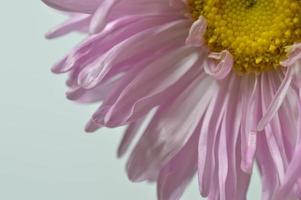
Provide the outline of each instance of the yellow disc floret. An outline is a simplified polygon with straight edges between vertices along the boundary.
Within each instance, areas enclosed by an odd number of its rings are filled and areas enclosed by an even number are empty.
[[[193,19],[196,20],[201,16],[205,17],[208,24],[205,36],[205,40],[211,51],[221,51],[226,49],[234,56],[234,69],[237,73],[241,74],[253,72],[262,72],[278,68],[280,61],[286,57],[285,47],[301,41],[301,11],[300,13],[301,4],[301,0],[190,0],[190,11]]]

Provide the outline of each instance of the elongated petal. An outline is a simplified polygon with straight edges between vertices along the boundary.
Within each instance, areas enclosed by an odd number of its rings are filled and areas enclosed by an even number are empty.
[[[226,103],[225,98],[228,84],[218,84],[215,90],[214,96],[208,107],[204,116],[203,123],[200,136],[198,148],[198,175],[201,195],[205,197],[209,196],[210,186],[214,180],[211,178],[214,174],[215,160],[214,151],[219,133],[222,117],[223,116]],[[229,83],[229,80],[226,81]]]
[[[112,49],[102,58],[98,64],[99,67],[89,68],[85,68],[81,74],[79,78],[81,82],[80,84],[84,87],[90,88],[94,86],[101,81],[104,76],[110,68],[120,63],[124,62],[134,56],[146,56],[140,53],[158,50],[162,45],[166,45],[173,40],[175,40],[184,34],[180,32],[174,33],[174,30],[186,27],[188,23],[182,20],[174,22],[165,24],[161,26],[152,28],[144,31],[129,38],[125,41],[117,45]],[[153,41],[155,37],[159,37],[162,39]],[[129,50],[127,52],[123,52],[124,48]],[[148,39],[142,39],[146,37]]]
[[[49,6],[59,10],[74,12],[87,13],[93,13],[100,4],[100,3],[104,1],[105,0],[84,0],[86,1],[80,0],[42,0],[43,2]]]
[[[161,168],[184,146],[196,128],[205,110],[206,106],[209,102],[212,96],[212,90],[206,91],[206,87],[211,83],[211,79],[206,79],[200,82],[203,78],[201,75],[200,77],[196,78],[184,92],[177,97],[173,103],[165,108],[162,108],[158,110],[157,114],[138,143],[129,159],[127,167],[130,179],[136,181],[142,181],[151,178],[151,175],[158,173]],[[205,95],[199,97],[199,92],[201,92]]]
[[[167,99],[171,95],[177,93],[188,81],[191,77],[191,75],[187,76],[185,75],[192,73],[196,73],[201,68],[196,65],[199,58],[198,53],[185,48],[176,51],[168,55],[146,67],[128,86],[123,92],[118,99],[106,117],[105,123],[110,126],[122,125],[131,119],[140,115],[145,112],[145,109],[149,109],[157,105],[161,99]],[[171,87],[181,80],[182,79],[181,86],[179,87]],[[143,82],[148,81],[148,85],[146,88]],[[165,95],[167,91],[169,91],[168,95]],[[184,81],[182,78],[187,79]],[[177,58],[175,62],[175,57]]]
[[[143,123],[144,119],[144,118],[141,119],[136,121],[132,123],[128,126],[120,143],[117,154],[119,156],[117,157],[121,157],[125,154],[129,147],[133,139],[137,134]]]
[[[157,184],[157,190],[158,200],[179,200],[183,193],[185,189],[195,174],[197,170],[197,150],[198,140],[200,132],[200,128],[197,128],[187,143],[176,156],[171,159],[162,169],[160,172]]]
[[[69,19],[67,20],[63,23],[49,31],[46,35],[46,38],[51,39],[59,37],[67,34],[73,31],[85,31],[89,30],[87,29],[89,25],[91,19],[90,15],[81,14],[79,15],[73,16]]]

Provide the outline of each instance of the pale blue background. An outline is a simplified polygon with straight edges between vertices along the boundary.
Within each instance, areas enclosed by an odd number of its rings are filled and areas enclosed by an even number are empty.
[[[95,134],[89,135],[84,133],[83,128],[96,105],[86,106],[77,105],[65,99],[65,76],[58,76],[51,74],[50,67],[54,62],[68,51],[81,37],[77,34],[54,41],[46,41],[43,36],[45,31],[65,18],[45,6],[39,0],[11,0],[2,2],[0,10],[0,55],[0,89],[1,93],[0,106],[0,199],[7,200],[115,200],[123,199],[138,200],[155,200],[155,185],[135,184],[129,182],[124,172],[125,159],[119,161],[115,156],[115,150],[119,142],[122,129],[116,129],[112,130],[104,129]],[[196,179],[182,199],[186,200],[199,199]],[[254,180],[249,194],[251,200],[259,199],[259,179],[257,175]]]

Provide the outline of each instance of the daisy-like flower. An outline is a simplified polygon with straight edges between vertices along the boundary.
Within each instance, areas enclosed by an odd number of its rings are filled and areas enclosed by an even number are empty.
[[[211,200],[245,200],[253,167],[256,162],[260,173],[262,184],[262,200],[294,200],[301,199],[301,157],[300,113],[301,81],[300,77],[301,41],[301,1],[297,0],[55,0],[43,0],[47,5],[70,14],[70,19],[47,34],[50,39],[76,30],[85,33],[88,37],[52,68],[55,73],[69,73],[67,98],[82,103],[100,102],[100,106],[87,125],[86,130],[91,132],[103,127],[128,126],[118,149],[118,156],[123,156],[140,128],[147,122],[145,130],[130,155],[127,165],[127,172],[130,180],[137,182],[146,181],[157,182],[158,200],[174,200],[179,199],[192,178],[198,175],[200,194]],[[150,112],[154,114],[147,120]]]

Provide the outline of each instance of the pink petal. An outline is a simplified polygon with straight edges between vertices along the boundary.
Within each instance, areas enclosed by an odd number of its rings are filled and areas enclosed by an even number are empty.
[[[281,62],[281,65],[287,67],[289,67],[293,65],[299,60],[300,60],[301,56],[301,43],[296,43],[298,44],[295,44],[291,46],[287,47],[288,53],[288,59],[285,60]]]
[[[71,12],[88,13],[93,13],[100,3],[102,3],[104,0],[62,0],[42,0],[43,2],[49,6],[59,10],[67,11]]]
[[[117,155],[119,158],[123,156],[125,154],[129,147],[133,139],[137,134],[143,123],[145,118],[142,118],[130,124],[127,128],[120,143],[118,150]]]
[[[134,181],[139,181],[151,179],[153,175],[156,175],[163,166],[174,156],[178,153],[188,140],[196,128],[212,96],[212,90],[206,90],[208,86],[212,83],[208,77],[203,80],[204,76],[198,76],[173,102],[160,108],[144,134],[138,143],[130,157],[127,167],[129,178]],[[204,94],[201,97],[199,94],[200,92]]]
[[[91,18],[90,15],[82,14],[80,15],[74,16],[67,20],[63,23],[49,31],[46,35],[46,36],[47,39],[51,39],[65,35],[73,31],[83,31],[87,28],[89,23],[90,23]]]
[[[161,169],[157,183],[157,190],[158,200],[179,200],[187,186],[195,174],[197,169],[197,148],[200,129],[198,127],[185,146]]]
[[[170,44],[170,42],[179,38],[183,35],[183,32],[175,31],[175,30],[183,28],[189,25],[184,20],[174,21],[176,22],[169,23],[143,31],[139,33],[134,35],[123,42],[118,44],[107,53],[104,57],[99,60],[98,64],[100,67],[89,68],[85,68],[81,73],[79,78],[80,80],[80,84],[84,87],[90,88],[93,87],[102,80],[102,79],[112,67],[117,65],[119,63],[125,62],[129,59],[132,58],[136,60],[139,58],[144,58],[145,55],[143,53],[151,51],[159,50],[165,45]],[[161,38],[155,40],[153,38]],[[124,52],[125,48],[128,51]]]
[[[243,89],[241,90],[243,94],[241,99],[243,104],[242,115],[243,115],[241,125],[241,139],[242,161],[241,165],[241,169],[247,173],[251,173],[253,166],[254,158],[256,147],[256,131],[255,133],[257,123],[261,109],[260,108],[260,99],[259,91],[260,93],[259,81],[260,77],[254,76],[251,75],[248,79],[243,79],[242,86],[243,84]]]
[[[294,67],[292,66],[293,67],[289,67],[286,73],[285,77],[276,94],[273,100],[262,118],[258,124],[257,129],[259,131],[263,130],[265,126],[269,123],[283,102],[287,94],[287,92],[291,84],[293,78],[294,72]]]
[[[193,23],[190,29],[189,34],[186,40],[186,44],[189,45],[197,47],[203,46],[204,42],[203,39],[203,35],[205,34],[207,26],[207,23],[204,17],[200,17],[198,20]]]
[[[219,134],[222,118],[227,101],[225,101],[227,95],[226,94],[227,88],[229,85],[229,78],[223,84],[219,84],[215,86],[216,88],[207,89],[214,91],[214,95],[210,103],[207,108],[206,113],[204,116],[199,142],[198,155],[198,175],[201,195],[205,197],[209,196],[210,186],[212,184],[212,177],[214,173],[215,161],[214,150],[216,146],[217,138]]]
[[[90,31],[91,33],[95,33],[99,32],[104,29],[104,28],[108,22],[106,20],[107,15],[109,15],[111,11],[113,6],[119,2],[119,0],[111,0],[109,1],[104,1],[97,9],[92,18],[90,26]]]
[[[223,51],[219,53],[217,53],[213,52],[208,55],[209,58],[207,63],[205,64],[204,69],[206,73],[210,75],[219,80],[223,79],[231,72],[233,65],[233,58],[231,54],[226,50]]]
[[[127,87],[121,94],[112,108],[106,117],[106,125],[113,126],[118,126],[142,115],[150,109],[155,106],[162,100],[164,101],[180,91],[193,77],[192,73],[196,73],[202,69],[196,65],[198,62],[199,56],[198,52],[193,52],[195,50],[184,47],[177,50],[159,59],[147,67],[142,71],[139,74]],[[179,82],[180,86],[175,84]]]

